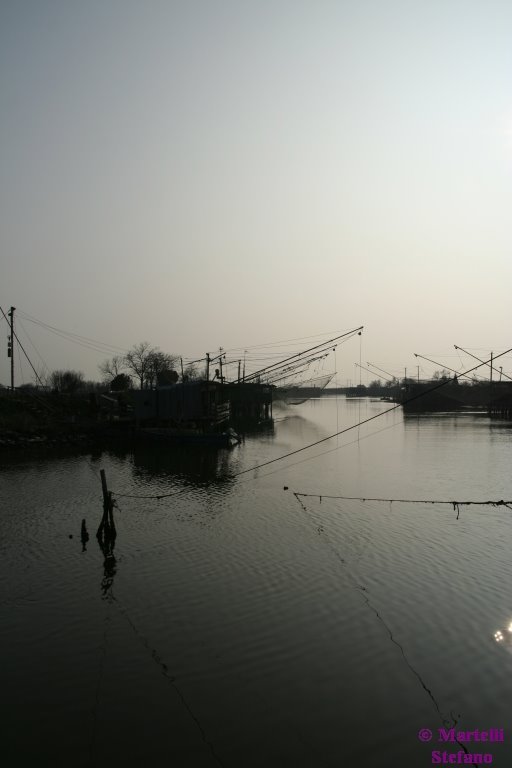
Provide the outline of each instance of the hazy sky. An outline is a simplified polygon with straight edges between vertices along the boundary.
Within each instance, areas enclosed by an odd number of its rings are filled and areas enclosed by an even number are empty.
[[[314,0],[159,1],[155,0],[0,0],[0,213],[1,265],[0,304],[6,312],[10,305],[53,326],[124,348],[145,339],[167,351],[195,357],[206,352],[365,326],[361,358],[395,371],[416,363],[411,353],[451,356],[454,343],[477,350],[503,350],[512,345],[512,3],[508,0]],[[24,320],[17,332],[37,364],[42,357],[50,368],[76,367],[95,379],[102,354],[78,347]],[[342,379],[353,376],[360,345],[356,340],[338,358]],[[9,382],[5,321],[1,322],[0,383]],[[458,367],[458,357],[443,360]]]

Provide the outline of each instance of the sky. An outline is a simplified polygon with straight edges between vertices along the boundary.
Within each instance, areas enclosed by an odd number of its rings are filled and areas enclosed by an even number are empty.
[[[463,363],[453,344],[483,355],[512,348],[512,231],[510,211],[512,196],[512,5],[509,1],[439,0],[235,0],[144,0],[0,0],[0,307],[16,306],[17,332],[36,369],[81,369],[87,378],[99,379],[98,362],[143,340],[190,359],[209,353],[305,337],[324,338],[364,325],[363,336],[342,346],[336,361],[340,383],[356,377],[354,362],[369,361],[394,374],[417,365],[415,351],[458,369]],[[94,349],[71,343],[33,320],[100,342]],[[7,325],[1,317],[0,383],[8,384]],[[15,359],[16,384],[32,380],[28,364]],[[422,375],[440,367],[422,361]],[[501,362],[512,374],[512,357]]]

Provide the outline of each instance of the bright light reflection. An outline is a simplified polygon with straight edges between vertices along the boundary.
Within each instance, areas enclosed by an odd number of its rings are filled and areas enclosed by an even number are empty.
[[[494,632],[494,638],[496,642],[500,643],[505,641],[505,637],[504,632],[508,632],[508,633],[512,634],[512,620],[509,620],[507,628],[503,630],[499,629]],[[508,648],[512,651],[512,637],[508,637],[506,644]]]

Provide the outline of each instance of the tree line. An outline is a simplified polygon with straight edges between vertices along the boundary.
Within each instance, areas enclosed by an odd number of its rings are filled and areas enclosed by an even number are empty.
[[[179,355],[165,353],[145,340],[135,345],[124,355],[118,355],[104,361],[97,365],[102,377],[102,382],[86,381],[83,372],[74,370],[57,370],[45,375],[41,372],[37,377],[44,387],[56,392],[71,394],[83,391],[125,391],[135,387],[140,389],[151,388],[157,385],[173,384],[179,381],[190,381],[200,377],[195,365],[190,364],[183,368]],[[34,385],[24,385],[19,389],[32,389]]]
[[[198,377],[197,369],[190,363],[184,370],[180,364],[181,376],[176,369],[180,360],[179,356],[162,352],[158,347],[151,346],[149,342],[145,341],[135,345],[123,356],[116,356],[104,361],[98,366],[105,382],[109,382],[113,390],[130,389],[135,381],[139,389],[151,388],[157,385],[173,384],[181,379],[185,381],[194,379]]]

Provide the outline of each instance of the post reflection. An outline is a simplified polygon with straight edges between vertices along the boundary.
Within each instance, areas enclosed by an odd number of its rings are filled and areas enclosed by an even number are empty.
[[[156,478],[167,479],[174,477],[178,477],[190,484],[201,486],[216,480],[220,477],[229,474],[234,449],[219,448],[211,446],[181,446],[155,445],[151,443],[140,443],[135,446],[133,453],[133,470],[136,477],[146,480],[152,480]]]
[[[82,520],[81,529],[81,534],[82,552],[86,552],[87,550],[87,543],[89,539],[89,535],[86,526],[86,520],[84,519]]]
[[[115,544],[117,535],[113,512],[115,503],[112,497],[112,492],[107,491],[106,480],[103,471],[102,475],[104,482],[104,505],[103,516],[99,527],[96,536],[100,549],[104,557],[104,575],[101,583],[102,599],[112,599],[111,591],[116,570],[116,559],[114,555]]]
[[[114,577],[116,573],[116,559],[114,553],[116,537],[116,533],[115,528],[110,528],[104,527],[102,531],[97,533],[97,540],[101,551],[104,557],[104,572],[101,584],[102,599],[109,599],[111,596],[111,590],[113,585]]]

